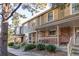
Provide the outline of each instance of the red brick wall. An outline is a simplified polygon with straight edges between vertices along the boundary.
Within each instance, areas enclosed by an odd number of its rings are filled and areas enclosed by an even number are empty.
[[[62,27],[64,28],[60,28],[60,33],[59,40],[60,44],[67,43],[69,42],[69,40],[71,32],[71,28],[69,27]]]

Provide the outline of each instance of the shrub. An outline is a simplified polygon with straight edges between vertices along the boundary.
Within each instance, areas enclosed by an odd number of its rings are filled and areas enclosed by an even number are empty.
[[[45,45],[43,44],[38,44],[37,47],[38,50],[45,50]]]
[[[15,49],[19,49],[20,47],[20,45],[18,44],[14,46]]]
[[[33,44],[35,44],[35,41],[33,41]]]
[[[26,43],[21,43],[21,47],[23,47],[25,44]]]
[[[11,47],[15,45],[13,44],[15,43],[11,42],[7,45]]]
[[[46,45],[46,50],[49,52],[55,52],[56,50],[56,46],[54,45],[48,45],[47,47]]]
[[[36,45],[32,44],[27,44],[26,46],[25,44],[24,51],[30,50],[36,48]]]

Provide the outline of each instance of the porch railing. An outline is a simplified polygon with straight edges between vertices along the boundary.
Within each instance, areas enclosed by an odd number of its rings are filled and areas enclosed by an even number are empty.
[[[50,44],[57,44],[57,37],[40,37],[38,38],[39,42],[39,43]]]
[[[73,37],[70,37],[70,40],[67,46],[67,51],[69,57],[71,54],[73,42]]]

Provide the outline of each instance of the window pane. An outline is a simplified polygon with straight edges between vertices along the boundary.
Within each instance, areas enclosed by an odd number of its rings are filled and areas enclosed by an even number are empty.
[[[73,4],[72,5],[72,13],[76,13],[79,12],[79,4],[77,3]]]
[[[56,31],[49,31],[49,35],[56,35]]]
[[[49,12],[48,15],[48,21],[53,20],[53,12]]]

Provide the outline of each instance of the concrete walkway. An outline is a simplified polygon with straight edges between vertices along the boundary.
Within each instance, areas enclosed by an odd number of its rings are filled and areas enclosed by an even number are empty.
[[[26,52],[21,50],[23,49],[19,49],[9,48],[8,46],[8,52],[13,54],[17,56],[41,56],[43,55],[32,52],[27,52],[29,51]]]

